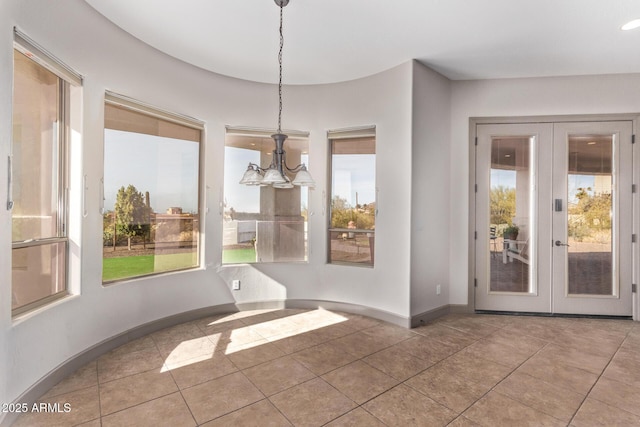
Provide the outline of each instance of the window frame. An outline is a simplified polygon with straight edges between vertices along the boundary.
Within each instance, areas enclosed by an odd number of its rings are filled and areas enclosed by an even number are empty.
[[[349,229],[337,228],[332,227],[332,218],[333,180],[333,141],[363,138],[374,138],[374,145],[377,144],[376,129],[375,125],[368,126],[354,127],[332,130],[327,131],[328,168],[327,179],[328,196],[326,200],[327,205],[326,209],[328,213],[327,218],[327,264],[335,265],[374,268],[375,264],[374,254],[375,250],[375,238],[376,230]],[[354,262],[337,260],[332,259],[331,235],[336,232],[341,233],[361,233],[373,234],[374,240],[369,242],[374,245],[370,247],[371,259],[371,263]],[[377,218],[378,208],[378,188],[375,184],[375,206],[374,218]]]
[[[14,26],[14,58],[13,73],[16,73],[15,60],[15,55],[23,55],[31,61],[55,75],[58,80],[58,88],[56,112],[58,123],[54,132],[56,136],[56,147],[55,153],[57,157],[55,174],[56,180],[55,193],[57,219],[55,236],[17,241],[12,240],[12,261],[16,250],[43,247],[51,245],[63,244],[64,259],[62,263],[61,271],[57,271],[57,279],[62,285],[62,289],[46,296],[11,309],[13,318],[49,304],[70,294],[69,278],[70,274],[69,245],[69,226],[70,214],[69,207],[70,151],[71,95],[72,87],[82,87],[83,77],[35,42]],[[12,138],[10,149],[7,209],[13,211],[13,186],[16,179],[13,175],[13,159],[14,139]],[[12,112],[15,108],[15,96],[12,100]],[[11,285],[13,294],[14,281],[12,277]],[[15,89],[15,74],[13,85]]]
[[[128,110],[136,114],[142,114],[148,117],[168,122],[199,131],[198,146],[198,162],[197,215],[198,222],[197,233],[197,247],[195,252],[197,260],[196,265],[168,270],[164,270],[150,273],[107,280],[101,279],[102,286],[109,286],[114,284],[148,278],[148,277],[203,269],[203,243],[202,239],[204,223],[203,218],[203,207],[204,153],[204,147],[206,139],[205,128],[205,122],[187,115],[169,111],[112,91],[106,90],[104,97],[104,106],[110,105],[114,107]],[[101,188],[100,213],[105,214],[104,197],[105,192],[104,185],[104,170],[101,182]],[[106,129],[119,130],[107,127],[105,122],[103,129],[103,137]],[[141,132],[127,131],[133,133]]]

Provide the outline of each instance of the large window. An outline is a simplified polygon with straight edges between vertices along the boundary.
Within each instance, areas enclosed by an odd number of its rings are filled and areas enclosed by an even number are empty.
[[[370,266],[374,265],[375,219],[376,213],[375,154],[375,128],[366,128],[341,131],[332,131],[328,134],[331,153],[331,185],[329,243],[329,263]]]
[[[163,111],[112,93],[107,93],[105,100],[103,246],[103,283],[164,272],[194,268],[199,266],[200,218],[199,198],[200,166],[200,150],[203,128],[203,124],[197,120]]]
[[[10,162],[11,173],[10,192],[7,207],[12,210],[12,311],[14,315],[33,309],[67,294],[68,215],[67,211],[68,177],[68,150],[71,86],[81,86],[81,78],[22,34],[16,30],[14,48],[13,133]]]
[[[267,262],[294,262],[307,260],[307,230],[308,192],[307,187],[297,187],[286,189],[277,189],[270,186],[248,186],[239,183],[250,162],[267,168],[271,162],[272,152],[275,146],[270,132],[251,129],[229,128],[226,135],[225,150],[224,204],[223,241],[223,264]],[[287,162],[291,167],[301,163],[308,163],[308,135],[301,132],[287,132],[289,137],[285,144]]]

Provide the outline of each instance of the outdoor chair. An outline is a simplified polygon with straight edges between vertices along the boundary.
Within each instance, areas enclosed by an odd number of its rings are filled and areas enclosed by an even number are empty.
[[[507,262],[513,262],[513,258],[514,259],[518,260],[528,265],[529,264],[528,253],[528,247],[529,239],[524,241],[510,240],[505,239],[503,254],[503,261],[506,265]]]

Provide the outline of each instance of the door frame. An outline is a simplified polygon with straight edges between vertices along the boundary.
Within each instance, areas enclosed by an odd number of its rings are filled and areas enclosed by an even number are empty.
[[[543,116],[483,117],[470,117],[469,122],[469,145],[468,204],[469,208],[468,227],[468,307],[471,312],[475,311],[476,259],[476,207],[475,203],[476,153],[476,130],[478,124],[521,124],[579,122],[632,121],[632,133],[635,143],[635,136],[638,131],[638,126],[640,122],[640,113],[622,113],[620,114],[566,115],[551,116],[547,115]],[[633,144],[633,163],[632,182],[636,190],[632,193],[632,233],[636,236],[640,233],[640,169],[635,165],[640,165],[640,149]],[[640,321],[640,292],[638,292],[639,284],[640,253],[639,249],[640,237],[636,237],[632,247],[632,280],[635,290],[632,294],[632,316],[635,321]]]

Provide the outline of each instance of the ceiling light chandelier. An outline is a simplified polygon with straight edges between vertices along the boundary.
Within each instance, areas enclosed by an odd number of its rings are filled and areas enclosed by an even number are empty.
[[[239,184],[244,184],[252,186],[265,186],[270,185],[276,188],[292,188],[295,186],[307,186],[311,188],[315,187],[315,183],[303,162],[294,168],[289,168],[286,163],[286,153],[284,149],[284,143],[288,136],[282,132],[281,128],[282,106],[282,55],[284,39],[283,34],[283,9],[289,2],[289,0],[274,0],[276,5],[280,7],[280,25],[279,29],[280,41],[280,46],[278,55],[279,73],[278,93],[279,99],[278,125],[277,132],[271,136],[274,140],[276,148],[273,150],[272,161],[269,167],[265,169],[254,163],[250,163]],[[296,173],[295,177],[292,181],[287,175],[287,172],[292,173]]]

